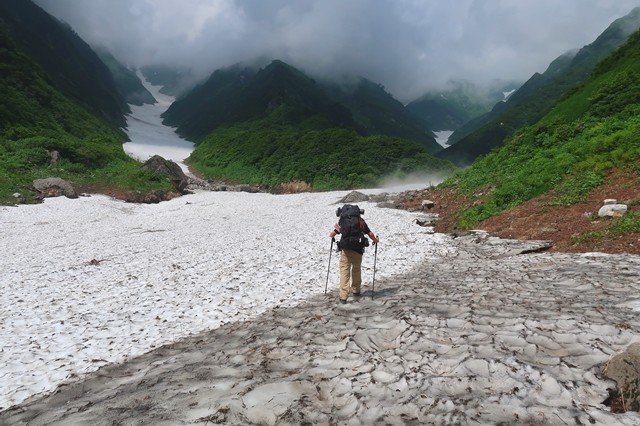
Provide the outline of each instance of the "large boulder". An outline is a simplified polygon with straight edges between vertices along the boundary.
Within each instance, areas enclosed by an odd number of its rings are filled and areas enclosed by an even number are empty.
[[[357,191],[352,191],[336,203],[348,204],[369,201],[370,199],[371,198],[367,195]]]
[[[178,191],[183,194],[186,192],[186,189],[189,182],[188,178],[179,165],[173,161],[164,158],[158,155],[155,155],[148,160],[140,167],[143,169],[152,171],[168,177],[172,182]]]
[[[69,182],[57,177],[51,177],[44,179],[38,179],[33,181],[33,187],[39,194],[38,198],[43,198],[63,196],[70,198],[79,198],[73,186]]]
[[[640,341],[630,345],[625,352],[613,356],[608,362],[603,372],[605,376],[617,382],[617,392],[624,404],[624,411],[640,411]]]
[[[423,211],[426,207],[426,209],[430,209],[434,207],[435,203],[433,201],[424,199],[421,203],[421,208]]]
[[[621,204],[617,203],[617,200],[613,199],[606,199],[603,206],[599,209],[598,214],[599,217],[620,217],[624,216],[627,212],[628,208],[626,204]]]

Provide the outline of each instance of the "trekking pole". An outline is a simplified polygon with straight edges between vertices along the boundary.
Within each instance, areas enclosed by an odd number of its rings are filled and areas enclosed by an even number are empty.
[[[326,296],[328,286],[328,282],[330,269],[331,257],[333,248],[333,244],[335,240],[335,238],[332,238],[331,243],[330,252],[328,269],[327,273],[327,277],[325,287],[325,294]]]
[[[375,274],[376,270],[377,254],[378,243],[375,244],[374,255],[374,267],[373,271],[372,290],[372,301],[374,297],[375,287]]]

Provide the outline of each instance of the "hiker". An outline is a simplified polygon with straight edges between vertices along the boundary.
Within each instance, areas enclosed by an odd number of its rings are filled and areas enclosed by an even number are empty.
[[[333,240],[337,234],[341,234],[341,239],[337,243],[338,249],[341,253],[340,258],[340,287],[339,298],[341,303],[346,303],[350,290],[356,297],[360,295],[361,287],[361,263],[365,247],[370,244],[365,235],[370,237],[374,245],[378,243],[379,239],[369,228],[365,221],[361,216],[365,212],[356,205],[351,205],[347,204],[337,210],[336,214],[339,218],[338,223],[334,225],[334,228],[329,235]]]

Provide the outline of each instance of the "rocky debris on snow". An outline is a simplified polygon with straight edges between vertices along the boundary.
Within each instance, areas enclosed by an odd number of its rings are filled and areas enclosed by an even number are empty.
[[[267,191],[265,187],[258,185],[239,184],[237,185],[230,184],[222,181],[209,181],[192,176],[188,176],[188,190],[220,191],[218,192],[236,192],[259,193],[266,193]]]
[[[421,190],[410,190],[402,193],[398,195],[397,204],[399,208],[405,208],[409,211],[423,211],[426,206],[423,206],[422,202],[425,201],[423,191]],[[435,205],[435,201],[432,206],[433,208]]]
[[[381,192],[383,193],[369,195],[369,199],[368,201],[377,203],[388,202],[396,198],[397,198],[397,196],[386,192]]]
[[[374,194],[369,196],[369,201],[377,203],[375,207],[383,208],[387,208],[396,209],[400,207],[398,200],[399,194],[383,192],[379,194]]]
[[[258,185],[241,184],[233,185],[225,183],[211,183],[210,187],[212,191],[236,192],[257,193],[263,193],[267,192],[266,188]]]
[[[194,176],[187,176],[188,183],[187,188],[192,191],[195,190],[214,191],[212,184],[208,181]]]
[[[79,198],[73,186],[67,181],[57,177],[51,177],[44,179],[38,179],[33,181],[33,188],[39,193],[36,198],[40,199],[52,197],[66,196],[68,198]]]
[[[129,203],[144,204],[157,204],[161,202],[170,200],[181,195],[176,192],[168,192],[152,191],[148,192],[136,191],[126,193],[123,197],[123,200]]]
[[[152,171],[167,177],[172,181],[177,191],[183,194],[187,193],[186,189],[189,182],[181,167],[175,162],[171,160],[168,160],[158,155],[154,155],[145,162],[140,169]]]
[[[427,227],[435,225],[439,217],[439,215],[434,213],[429,213],[421,215],[415,219],[415,223],[420,226]]]
[[[382,193],[368,195],[368,201],[377,203],[382,202],[389,201],[391,196],[388,192],[380,192]]]
[[[396,209],[400,207],[398,200],[399,194],[384,192],[377,194],[372,194],[368,195],[357,191],[352,191],[335,203],[338,204],[343,204],[363,202],[372,202],[377,203],[375,207]]]
[[[620,411],[640,411],[640,341],[632,344],[623,352],[612,357],[606,365],[603,374],[617,383],[617,389],[615,394],[619,399],[621,404]]]
[[[395,209],[399,208],[399,205],[394,201],[384,201],[377,204],[376,203],[376,207],[380,208],[384,208]]]
[[[240,192],[255,193],[264,192],[259,186],[246,184],[239,184],[241,185],[232,186],[229,188],[233,191]]]
[[[624,216],[627,212],[628,208],[626,204],[621,204],[617,203],[617,200],[613,199],[606,199],[603,206],[599,209],[598,214],[599,217],[620,217]]]

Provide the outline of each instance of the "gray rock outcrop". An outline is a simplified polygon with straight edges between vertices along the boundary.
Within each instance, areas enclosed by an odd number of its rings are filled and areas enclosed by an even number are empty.
[[[149,170],[160,174],[169,178],[179,192],[184,194],[189,183],[189,181],[186,175],[178,164],[173,161],[165,159],[159,155],[155,155],[148,160],[140,167],[144,170]]]
[[[349,203],[353,203],[369,201],[370,197],[367,195],[363,193],[356,191],[352,191],[344,197],[337,202],[337,204],[342,203],[342,204]]]
[[[70,198],[79,198],[73,186],[69,182],[57,177],[51,177],[44,179],[38,179],[33,181],[33,187],[39,194],[39,198],[45,198],[63,196]]]

